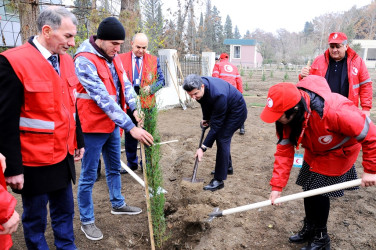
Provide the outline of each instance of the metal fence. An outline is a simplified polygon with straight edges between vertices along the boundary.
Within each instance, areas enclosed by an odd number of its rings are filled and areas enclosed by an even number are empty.
[[[202,75],[202,56],[190,57],[181,56],[179,59],[183,76],[186,76],[190,74],[195,74]]]
[[[176,68],[175,72],[177,73],[176,79],[178,80],[178,84],[181,85],[184,77],[185,77],[190,74],[194,74],[203,75],[202,68],[203,70],[203,64],[206,65],[209,63],[204,61],[201,56],[189,57],[183,56],[179,57],[180,69],[177,63],[174,64]],[[160,65],[166,80],[166,86],[169,86],[174,83],[170,82],[171,77],[166,77],[170,74],[166,63],[167,57],[163,55],[161,55],[160,57],[159,55]],[[181,77],[181,72],[182,73],[183,77]]]

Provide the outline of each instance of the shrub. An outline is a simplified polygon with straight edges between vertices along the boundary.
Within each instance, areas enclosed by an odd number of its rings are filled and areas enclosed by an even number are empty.
[[[166,232],[166,223],[164,213],[165,197],[162,191],[163,179],[159,164],[160,158],[160,144],[159,146],[160,138],[159,133],[157,127],[157,122],[158,110],[156,104],[154,107],[148,108],[141,107],[141,111],[144,115],[144,129],[152,135],[154,139],[154,145],[149,147],[145,146],[145,155],[146,161],[144,158],[143,161],[144,167],[146,164],[147,178],[148,184],[150,192],[150,204],[154,238],[157,246],[160,248],[162,247],[164,241],[168,239]],[[141,96],[144,97],[147,95],[141,90]],[[153,103],[155,103],[155,95],[153,98]]]

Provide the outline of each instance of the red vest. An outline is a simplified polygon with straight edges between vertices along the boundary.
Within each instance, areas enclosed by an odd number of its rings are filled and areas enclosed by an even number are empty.
[[[232,64],[227,60],[222,58],[220,62],[215,64],[213,70],[212,77],[216,77],[225,80],[236,88],[242,93],[243,93],[242,80],[240,75],[236,66]]]
[[[78,79],[75,74],[73,62],[72,58],[68,55],[60,55],[60,77],[56,72],[49,62],[45,59],[39,51],[28,42],[21,46],[2,53],[8,60],[24,87],[24,102],[21,108],[20,121],[20,131],[21,149],[23,164],[27,166],[43,166],[55,164],[60,162],[66,157],[68,152],[74,156],[75,142],[75,95]]]
[[[3,230],[3,228],[1,225],[8,221],[13,214],[16,206],[17,201],[16,200],[7,190],[3,173],[1,170],[1,164],[0,166],[0,229]],[[10,234],[5,234],[7,235],[0,235],[0,245],[1,249],[10,249],[10,248],[13,244],[12,239]]]
[[[96,102],[91,99],[82,85],[83,84],[79,84],[77,89],[78,93],[77,100],[77,107],[81,123],[82,131],[86,133],[111,133],[115,128],[115,124],[99,107]],[[106,60],[94,54],[86,52],[78,53],[75,58],[83,56],[90,60],[95,66],[97,70],[98,75],[104,84],[111,98],[113,98],[117,103],[116,96],[116,89],[112,75],[110,70],[106,62]],[[113,62],[121,84],[120,101],[123,110],[125,106],[124,87],[124,82],[123,78],[124,70],[121,64],[120,58],[117,56],[115,56]]]
[[[142,69],[141,88],[146,86],[151,85],[156,81],[157,77],[157,57],[146,53],[143,55]],[[124,66],[127,76],[129,80],[133,86],[133,79],[132,56],[132,51],[123,54],[119,54],[121,60]],[[155,107],[155,95],[153,94],[141,99],[141,104],[143,108]]]
[[[354,50],[349,47],[347,50],[347,68],[349,87],[348,99],[350,99],[358,108],[359,104],[359,99],[363,110],[370,110],[372,107],[372,97],[373,93],[372,86],[372,82],[368,71],[364,61],[362,59]],[[327,71],[329,66],[329,50],[327,49],[323,54],[318,56],[313,62],[309,74],[313,75],[317,75],[325,77]],[[299,74],[299,80],[301,80],[301,76]]]

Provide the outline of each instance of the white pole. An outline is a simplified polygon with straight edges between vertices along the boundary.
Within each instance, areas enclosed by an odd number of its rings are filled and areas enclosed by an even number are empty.
[[[125,169],[138,183],[142,185],[142,187],[145,187],[144,181],[136,174],[122,161],[121,162],[121,167]]]
[[[355,180],[346,182],[333,185],[316,189],[289,195],[278,198],[275,201],[276,204],[302,198],[309,197],[330,192],[353,187],[361,185],[361,179],[357,179]],[[233,208],[225,210],[222,211],[222,215],[228,215],[230,214],[244,211],[263,207],[270,205],[271,205],[271,201],[269,200],[251,204]]]
[[[143,180],[122,161],[121,162],[121,167],[125,169],[138,183],[142,185],[142,187],[145,187],[145,184]],[[159,195],[162,191],[162,193],[166,193],[168,192],[164,189],[160,187],[159,186],[157,192]],[[150,186],[149,189],[151,189]]]
[[[153,144],[153,146],[156,145],[160,145],[176,142],[178,142],[178,140],[169,140],[171,141],[167,141]],[[125,152],[125,149],[121,149],[121,152]],[[137,149],[140,149],[140,146],[138,146]]]

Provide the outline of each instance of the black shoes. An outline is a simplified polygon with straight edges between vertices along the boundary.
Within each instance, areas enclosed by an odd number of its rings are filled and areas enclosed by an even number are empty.
[[[313,226],[312,224],[308,222],[306,218],[304,218],[304,224],[302,229],[296,234],[290,237],[289,238],[289,242],[298,244],[303,243],[308,241],[308,242],[312,241],[314,230]]]
[[[228,170],[228,175],[233,175],[233,167],[229,167]],[[211,173],[213,176],[215,174],[215,170],[214,169]]]
[[[246,134],[245,133],[245,130],[244,123],[240,128],[239,134],[242,135]]]
[[[222,189],[224,187],[224,183],[223,180],[220,180],[212,179],[210,183],[203,188],[204,190],[215,191],[219,189]]]
[[[303,250],[330,250],[330,238],[328,234],[327,233],[327,229],[326,227],[324,228],[315,228],[314,232],[314,236],[311,243],[310,243],[306,246],[300,249]]]

